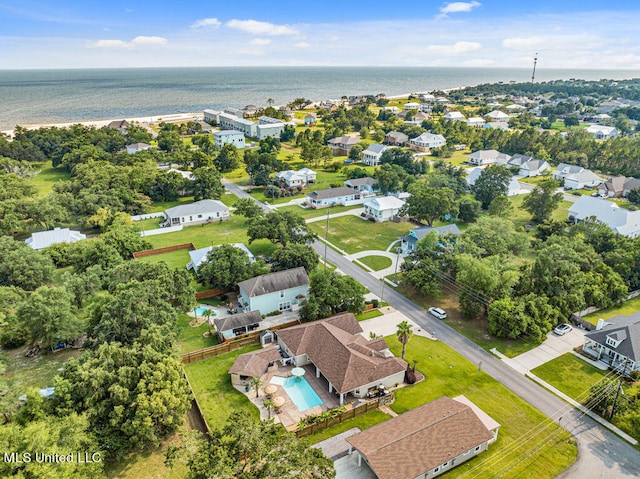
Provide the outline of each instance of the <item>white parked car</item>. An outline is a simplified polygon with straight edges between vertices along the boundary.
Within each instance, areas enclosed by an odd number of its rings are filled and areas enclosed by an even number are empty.
[[[443,309],[435,307],[432,307],[428,309],[428,313],[430,314],[438,319],[443,320],[447,318],[447,314]]]
[[[566,334],[572,330],[572,326],[566,323],[562,323],[564,324],[560,324],[553,329],[553,332],[557,335],[561,336]]]

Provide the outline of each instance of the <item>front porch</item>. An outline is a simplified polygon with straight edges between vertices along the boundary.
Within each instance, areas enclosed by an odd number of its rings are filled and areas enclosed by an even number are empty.
[[[598,343],[588,341],[582,346],[582,353],[591,358],[596,364],[596,366],[602,369],[604,369],[598,365],[602,365],[607,369],[623,372],[627,374],[634,370],[635,363],[628,358]]]

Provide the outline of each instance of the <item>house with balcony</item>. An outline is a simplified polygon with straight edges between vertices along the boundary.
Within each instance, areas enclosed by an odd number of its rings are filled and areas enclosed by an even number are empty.
[[[443,117],[444,120],[453,121],[465,121],[465,117],[464,116],[461,112],[455,111],[451,111],[446,113]]]
[[[351,136],[342,136],[331,139],[327,142],[334,156],[343,156],[348,155],[351,148],[360,142],[359,138]]]
[[[446,140],[443,135],[428,133],[422,133],[419,137],[414,138],[409,141],[412,148],[415,150],[423,152],[427,152],[434,148],[442,147],[446,144]]]
[[[305,186],[316,182],[317,175],[315,171],[305,167],[297,171],[289,170],[283,171],[276,173],[275,177],[282,182],[288,187],[297,186]]]
[[[220,150],[224,145],[229,144],[233,145],[239,149],[245,149],[245,136],[243,132],[236,130],[221,130],[213,133],[214,139],[214,145]]]
[[[300,267],[271,273],[252,278],[238,283],[239,292],[238,297],[239,305],[244,312],[259,310],[261,315],[265,315],[278,311],[297,311],[301,302],[307,298],[309,293],[309,278],[304,267]]]
[[[479,117],[471,117],[466,120],[466,124],[471,127],[479,128],[483,127],[483,126],[486,122],[483,118]]]
[[[361,178],[357,178],[346,180],[344,183],[345,186],[353,189],[360,192],[364,195],[373,195],[379,191],[378,184],[378,180],[374,178],[368,177]]]
[[[361,154],[363,163],[369,166],[375,166],[379,165],[380,159],[382,155],[389,147],[384,145],[373,143],[366,148]]]
[[[405,146],[409,140],[409,136],[404,133],[396,131],[391,131],[385,135],[384,143],[393,146]]]

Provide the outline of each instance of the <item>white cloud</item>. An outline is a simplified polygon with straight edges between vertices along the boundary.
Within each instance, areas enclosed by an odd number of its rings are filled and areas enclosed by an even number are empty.
[[[521,37],[507,38],[502,41],[502,47],[518,50],[526,50],[524,51],[535,49],[545,45],[550,39],[540,36],[531,36],[527,37]]]
[[[157,36],[137,36],[130,42],[134,45],[164,45],[168,43],[167,39],[163,37]]]
[[[238,30],[255,35],[294,35],[298,33],[295,29],[285,25],[278,25],[267,22],[262,22],[254,20],[240,20],[234,19],[226,23],[227,27]]]
[[[271,44],[271,40],[270,39],[260,38],[256,38],[252,40],[251,39],[250,44],[254,45],[263,46]]]
[[[196,29],[206,27],[211,27],[215,28],[220,27],[222,23],[216,18],[203,18],[205,19],[200,19],[195,22],[191,25],[191,28]]]
[[[452,13],[465,13],[469,12],[474,8],[481,6],[480,2],[474,0],[470,2],[451,2],[440,8],[440,12],[442,16]]]
[[[470,59],[472,60],[465,61],[462,65],[469,67],[486,67],[495,65],[496,61],[489,59]]]
[[[419,53],[430,55],[459,55],[474,52],[480,50],[482,47],[482,43],[461,41],[451,45],[439,44],[430,45],[425,48],[419,50]]]
[[[108,39],[91,42],[88,45],[93,48],[114,49],[131,49],[138,46],[143,46],[152,45],[150,46],[166,45],[168,42],[166,38],[157,36],[137,36],[129,42],[117,39]]]
[[[307,48],[311,45],[307,42],[306,42],[302,41],[304,42],[299,42],[293,45],[297,48]]]

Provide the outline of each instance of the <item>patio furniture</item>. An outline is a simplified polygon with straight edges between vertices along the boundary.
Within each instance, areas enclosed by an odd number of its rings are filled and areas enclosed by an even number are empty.
[[[285,403],[285,399],[281,396],[277,396],[272,399],[273,407],[278,413],[279,409],[283,407]]]
[[[277,392],[277,386],[272,384],[268,384],[264,389],[264,392],[267,397],[270,397]]]

